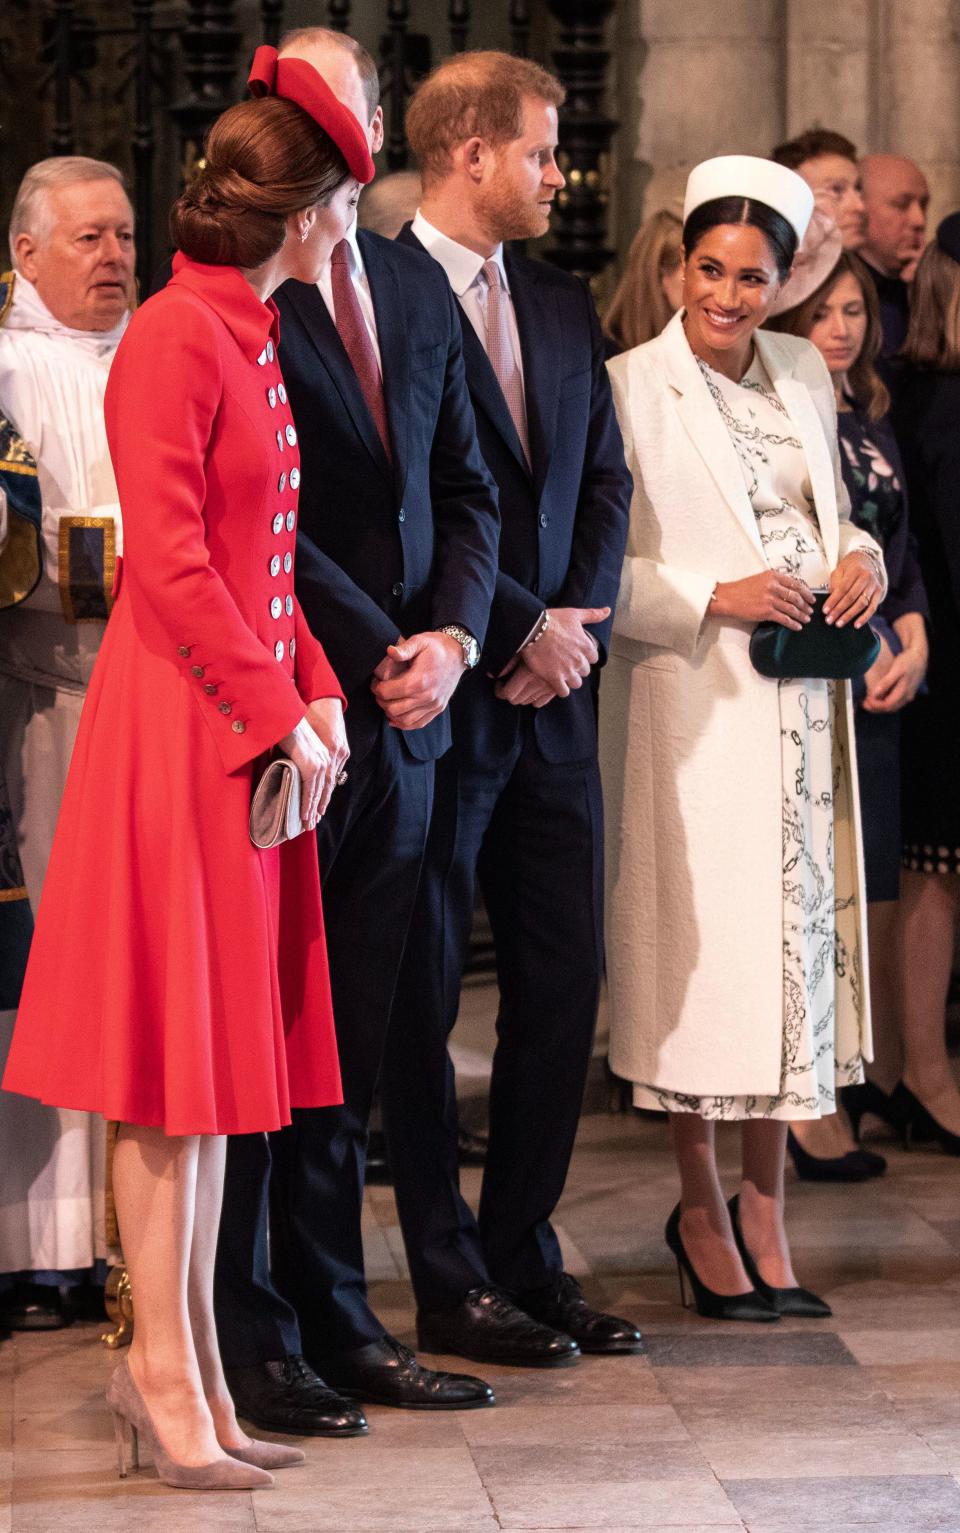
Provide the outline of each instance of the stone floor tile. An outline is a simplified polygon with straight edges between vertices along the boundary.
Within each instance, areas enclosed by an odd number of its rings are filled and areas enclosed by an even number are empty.
[[[657,1480],[608,1483],[599,1495],[597,1486],[530,1486],[520,1482],[505,1482],[492,1490],[492,1502],[501,1528],[509,1533],[531,1530],[540,1533],[571,1527],[605,1531],[710,1525],[720,1528],[739,1528],[742,1520],[721,1487],[714,1480]]]
[[[498,1526],[487,1496],[478,1480],[474,1487],[431,1485],[425,1478],[418,1485],[388,1486],[364,1484],[357,1476],[349,1482],[331,1481],[311,1487],[295,1487],[285,1482],[282,1489],[259,1493],[255,1499],[256,1533],[351,1533],[362,1528],[367,1533],[469,1533],[498,1533]]]
[[[960,1399],[960,1361],[948,1361],[878,1365],[859,1370],[896,1403],[949,1402]]]
[[[579,1447],[689,1441],[689,1435],[672,1406],[666,1404],[626,1405],[587,1404],[577,1411],[560,1411],[551,1404],[524,1403],[505,1408],[460,1414],[459,1421],[463,1436],[473,1449],[511,1445],[522,1447],[542,1445]]]
[[[821,1401],[872,1401],[886,1405],[883,1384],[874,1378],[878,1371],[847,1367],[821,1367],[802,1365],[792,1367],[731,1365],[726,1368],[661,1367],[651,1371],[665,1396],[675,1405],[720,1403],[735,1412],[752,1404],[782,1404],[800,1411],[806,1403]]]
[[[890,1433],[871,1435],[858,1433],[836,1437],[778,1436],[758,1435],[743,1439],[709,1439],[701,1433],[697,1438],[698,1447],[719,1480],[768,1479],[774,1466],[777,1479],[842,1476],[942,1475],[948,1468],[918,1433]]]
[[[114,1444],[112,1421],[101,1395],[97,1396],[96,1408],[86,1409],[18,1412],[14,1419],[15,1440],[18,1450],[48,1451],[82,1450],[91,1445]]]
[[[782,1322],[775,1325],[744,1324],[728,1330],[706,1330],[698,1334],[673,1334],[647,1333],[647,1354],[653,1367],[735,1367],[856,1366],[855,1358],[837,1335],[832,1332],[782,1328]]]
[[[949,1476],[902,1476],[856,1476],[823,1478],[732,1479],[723,1482],[725,1492],[750,1530],[758,1522],[793,1533],[799,1524],[808,1523],[834,1529],[837,1522],[872,1525],[882,1521],[897,1522],[903,1530],[911,1530],[941,1521],[943,1528],[960,1528],[960,1486]]]
[[[473,1458],[482,1480],[495,1502],[504,1487],[513,1485],[580,1488],[593,1484],[602,1498],[611,1484],[644,1481],[712,1480],[713,1476],[700,1449],[688,1440],[606,1445],[588,1444],[537,1445],[473,1447]],[[930,1454],[934,1472],[940,1467]]]
[[[921,1330],[903,1331],[889,1327],[875,1330],[844,1330],[840,1333],[843,1341],[859,1364],[871,1366],[891,1366],[899,1368],[911,1364],[946,1363],[960,1363],[960,1327],[951,1329]],[[952,1316],[955,1323],[960,1316],[960,1303]]]

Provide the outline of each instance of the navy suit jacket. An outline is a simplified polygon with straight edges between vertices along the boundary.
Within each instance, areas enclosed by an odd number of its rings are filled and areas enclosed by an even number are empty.
[[[365,230],[358,237],[375,312],[394,461],[389,461],[347,355],[317,287],[288,280],[274,296],[281,316],[280,361],[298,431],[302,465],[295,584],[309,626],[322,644],[348,696],[347,728],[353,754],[362,758],[374,740],[383,716],[369,689],[372,672],[396,638],[458,622],[483,643],[497,574],[498,519],[496,489],[477,446],[474,416],[466,384],[457,307],[444,274],[427,257]],[[435,759],[450,747],[450,720],[446,712],[422,730],[402,732],[407,747],[419,760]]]
[[[584,282],[544,262],[532,260],[507,249],[505,261],[520,336],[532,469],[527,463],[497,378],[468,317],[457,303],[469,386],[482,454],[498,485],[501,517],[499,572],[480,667],[460,684],[451,704],[454,738],[453,759],[464,765],[482,763],[514,747],[522,710],[496,698],[494,679],[522,644],[546,606],[615,607],[624,558],[632,486],[605,365],[603,342],[593,301]],[[586,759],[596,752],[596,719],[593,687],[585,683],[581,689],[534,712],[534,735],[542,756],[553,763]],[[612,619],[592,628],[604,661]],[[397,241],[423,250],[408,223]]]

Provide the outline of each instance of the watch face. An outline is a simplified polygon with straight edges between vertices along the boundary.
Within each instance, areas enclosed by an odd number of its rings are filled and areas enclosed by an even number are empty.
[[[474,668],[478,663],[480,656],[480,651],[479,646],[476,640],[472,638],[464,645],[465,663],[468,668]]]

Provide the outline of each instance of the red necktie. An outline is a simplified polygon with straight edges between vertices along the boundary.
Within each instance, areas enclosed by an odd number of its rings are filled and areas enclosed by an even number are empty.
[[[331,257],[333,298],[336,328],[355,372],[365,401],[375,424],[388,459],[392,462],[392,450],[382,380],[374,347],[360,305],[352,277],[348,242],[344,238],[334,249]]]

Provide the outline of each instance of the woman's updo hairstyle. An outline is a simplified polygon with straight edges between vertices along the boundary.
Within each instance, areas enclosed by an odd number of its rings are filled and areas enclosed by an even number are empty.
[[[771,249],[781,282],[785,279],[793,264],[798,248],[797,233],[786,218],[763,202],[748,198],[729,196],[714,199],[701,204],[691,212],[684,223],[682,241],[686,256],[689,260],[699,243],[712,229],[724,225],[747,225],[758,229],[766,238]]]
[[[328,134],[301,108],[287,99],[270,96],[229,107],[214,123],[205,142],[204,163],[171,209],[170,230],[173,243],[190,259],[209,264],[256,268],[277,253],[283,243],[287,215],[327,201],[348,176],[347,162]]]

